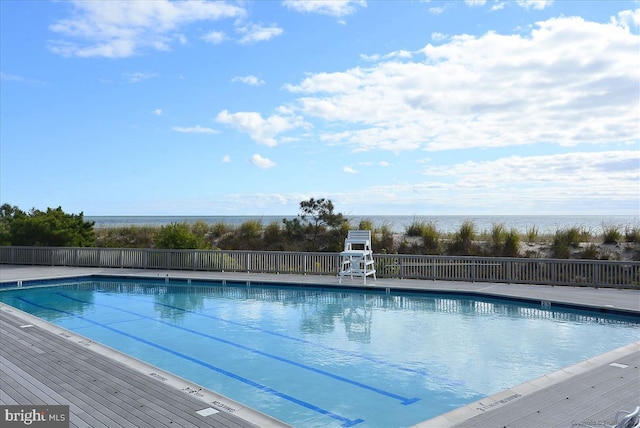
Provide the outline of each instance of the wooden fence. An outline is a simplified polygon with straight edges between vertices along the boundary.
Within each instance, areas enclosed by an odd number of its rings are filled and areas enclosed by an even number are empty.
[[[0,264],[150,269],[291,274],[334,275],[338,272],[340,260],[338,253],[331,253],[223,250],[180,250],[138,249],[43,247],[0,246]],[[376,254],[375,257],[377,276],[381,278],[407,278],[414,279],[580,286],[640,288],[640,262],[634,261],[573,260],[553,259],[451,256],[404,255]]]

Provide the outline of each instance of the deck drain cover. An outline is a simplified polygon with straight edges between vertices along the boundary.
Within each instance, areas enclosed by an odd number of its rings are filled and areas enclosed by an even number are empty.
[[[610,366],[621,368],[627,368],[628,366],[629,365],[618,363],[611,363]]]
[[[202,416],[210,416],[210,415],[218,413],[219,411],[210,407],[197,411],[196,413]]]

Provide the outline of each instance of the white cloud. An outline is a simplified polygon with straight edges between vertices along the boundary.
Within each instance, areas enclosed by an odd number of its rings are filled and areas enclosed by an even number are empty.
[[[383,56],[378,54],[370,55],[361,54],[360,57],[364,60],[373,62],[383,60],[389,60],[398,58],[399,59],[412,59],[413,53],[409,51],[403,50],[391,52]]]
[[[210,128],[199,126],[201,125],[195,125],[197,126],[187,127],[173,127],[172,129],[177,132],[184,133],[207,134],[216,134],[220,132],[218,131]]]
[[[186,43],[186,37],[177,30],[192,23],[202,21],[215,21],[227,18],[241,18],[246,14],[244,9],[224,2],[210,1],[170,1],[166,0],[138,1],[112,0],[107,2],[72,0],[73,12],[69,18],[58,20],[49,29],[64,38],[50,41],[50,50],[59,55],[71,57],[98,57],[121,58],[132,56],[142,49],[160,50],[164,51],[169,50],[173,42]]]
[[[153,114],[158,116],[162,116],[163,112],[160,108],[157,108],[153,110],[152,113]]]
[[[0,81],[9,81],[21,83],[26,84],[37,85],[41,85],[45,83],[35,79],[28,78],[23,76],[5,73],[0,70]]]
[[[553,1],[554,0],[517,0],[517,4],[527,9],[530,9],[541,10],[552,5]]]
[[[356,170],[349,166],[345,166],[344,168],[343,166],[343,172],[350,174],[357,174],[357,170]]]
[[[451,37],[447,35],[439,32],[435,32],[431,34],[431,39],[436,42],[439,42],[447,40]]]
[[[628,31],[633,28],[637,28],[640,27],[640,8],[635,10],[627,10],[619,12],[616,17],[612,17],[611,21],[612,23],[621,27]]]
[[[316,118],[330,124],[318,138],[330,144],[346,144],[357,150],[383,149],[396,152],[415,149],[438,150],[512,146],[542,142],[566,146],[581,144],[638,143],[640,107],[639,79],[640,59],[640,37],[615,23],[603,24],[572,17],[540,21],[525,35],[502,35],[492,32],[480,36],[462,35],[454,36],[447,42],[436,46],[429,44],[422,50],[424,61],[416,62],[391,60],[339,72],[310,74],[298,84],[284,86],[287,90],[300,95],[297,101],[298,110],[310,121]]]
[[[464,0],[467,5],[472,6],[481,6],[485,4],[486,2],[486,0]]]
[[[157,77],[157,74],[153,73],[133,72],[131,73],[126,73],[125,72],[124,77],[128,82],[133,83],[137,83],[142,81],[151,79]]]
[[[246,112],[230,113],[225,109],[216,116],[217,122],[229,125],[249,135],[256,142],[270,146],[275,146],[279,143],[276,137],[280,134],[295,128],[308,126],[299,117],[276,115],[272,115],[265,119],[258,113],[254,112]]]
[[[478,185],[490,187],[497,183],[520,183],[535,184],[563,183],[563,186],[570,185],[590,187],[589,191],[593,191],[594,187],[614,193],[624,189],[631,194],[637,192],[637,184],[640,179],[640,151],[608,151],[606,152],[578,152],[550,155],[528,156],[512,156],[490,161],[469,161],[455,165],[439,166],[427,166],[424,172],[425,175],[437,177],[455,177],[455,182],[464,185]]]
[[[202,39],[210,43],[217,44],[219,44],[223,42],[227,39],[226,34],[223,32],[217,31],[213,31],[206,34],[202,37]]]
[[[274,24],[270,26],[263,26],[259,24],[252,24],[239,27],[236,30],[244,36],[238,42],[242,44],[249,44],[257,42],[266,41],[283,33],[283,30]]]
[[[545,209],[575,212],[580,207],[594,207],[601,203],[603,211],[625,209],[622,205],[638,199],[640,151],[609,151],[591,153],[579,152],[540,156],[514,156],[488,161],[471,161],[445,166],[427,166],[424,173],[429,179],[429,185],[435,187],[428,192],[434,197],[443,198],[442,202],[455,206],[467,204],[472,201],[494,207],[516,207],[524,212],[535,210],[539,212]],[[482,201],[476,196],[482,192]]]
[[[231,158],[230,155],[224,155],[222,159],[222,162],[225,163],[229,163],[231,162]]]
[[[342,17],[354,13],[356,9],[354,5],[366,7],[366,1],[362,0],[284,0],[283,3],[286,7],[297,12],[310,13],[317,13],[337,17]]]
[[[273,166],[277,165],[274,162],[267,158],[265,158],[258,154],[254,154],[251,158],[250,160],[252,164],[260,168],[265,168],[263,169],[275,167]]]
[[[485,161],[466,162],[450,165],[426,165],[424,171],[426,180],[422,182],[381,185],[329,195],[336,205],[348,210],[352,207],[368,207],[382,210],[386,206],[393,206],[395,211],[411,213],[410,209],[423,209],[426,205],[432,212],[453,213],[468,213],[469,207],[473,205],[474,213],[499,213],[522,214],[539,213],[572,214],[585,210],[606,214],[613,212],[633,212],[637,209],[640,151],[609,151],[588,153],[579,152],[544,156],[514,156]],[[377,206],[374,201],[382,201]]]
[[[252,75],[247,75],[249,76],[237,76],[233,77],[231,81],[234,82],[241,82],[247,84],[251,86],[260,86],[265,84],[265,81],[257,77]]]

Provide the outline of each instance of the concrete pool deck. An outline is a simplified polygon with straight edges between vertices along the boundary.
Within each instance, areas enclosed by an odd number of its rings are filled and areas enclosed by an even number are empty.
[[[98,344],[86,344],[81,337],[2,304],[0,339],[0,404],[70,404],[72,426],[122,426],[122,418],[130,417],[139,422],[151,420],[150,426],[278,427],[286,425],[209,391],[200,391],[197,386]],[[415,426],[420,428],[437,427],[569,427],[578,422],[594,425],[613,424],[615,413],[620,410],[632,410],[640,404],[640,341],[501,392]],[[454,292],[537,301],[546,305],[577,305],[604,312],[640,314],[640,290],[607,289],[414,280],[380,279],[366,282],[368,288],[376,289]],[[339,285],[336,277],[316,276],[149,270],[0,265],[0,283],[94,275],[130,276],[284,283],[362,288],[362,281],[345,279]],[[209,408],[219,411],[209,417],[194,412]],[[45,364],[37,378],[29,371]],[[45,368],[57,366],[55,373]],[[96,384],[91,379],[105,379]],[[60,379],[66,379],[61,387]],[[130,426],[142,426],[132,422]]]

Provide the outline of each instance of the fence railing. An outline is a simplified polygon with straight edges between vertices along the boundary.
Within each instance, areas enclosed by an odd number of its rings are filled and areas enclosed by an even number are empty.
[[[114,249],[110,248],[26,247],[0,246],[0,264],[64,266],[112,268],[162,269],[204,271],[295,274],[336,275],[340,264],[339,253],[217,250]],[[374,258],[378,278],[396,278],[462,281],[609,287],[640,288],[640,262],[632,261],[577,260],[551,259],[451,256],[405,255],[377,254]]]

